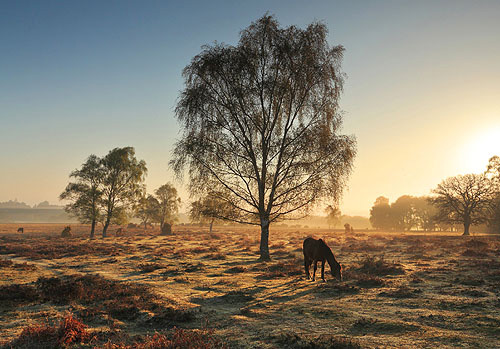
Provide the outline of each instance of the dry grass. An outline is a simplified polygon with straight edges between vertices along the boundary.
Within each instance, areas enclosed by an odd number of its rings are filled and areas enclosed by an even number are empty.
[[[499,284],[500,280],[500,237],[484,236],[466,237],[448,234],[403,234],[372,232],[357,234],[280,228],[272,231],[270,250],[273,260],[266,263],[258,262],[258,232],[244,227],[225,227],[212,234],[200,227],[176,227],[174,235],[160,236],[140,228],[127,228],[125,236],[88,240],[88,227],[72,225],[73,237],[61,238],[62,225],[24,227],[28,234],[15,234],[15,225],[0,226],[0,274],[0,346],[34,347],[36,341],[48,347],[145,348],[307,348],[410,347],[471,347],[492,348],[500,346]],[[302,239],[311,235],[325,239],[344,268],[344,279],[340,282],[331,277],[328,264],[325,271],[326,281],[306,281],[301,252]],[[76,337],[66,344],[60,341],[61,323],[69,312],[78,317],[77,323],[69,322],[68,329],[79,328],[90,336]]]

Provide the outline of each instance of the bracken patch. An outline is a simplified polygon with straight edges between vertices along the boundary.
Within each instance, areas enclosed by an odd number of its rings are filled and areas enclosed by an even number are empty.
[[[71,345],[88,343],[92,337],[88,331],[87,333],[87,326],[82,323],[71,315],[67,315],[59,324],[59,326],[51,326],[47,324],[36,325],[25,327],[19,336],[5,346],[9,348],[32,349],[66,348]]]

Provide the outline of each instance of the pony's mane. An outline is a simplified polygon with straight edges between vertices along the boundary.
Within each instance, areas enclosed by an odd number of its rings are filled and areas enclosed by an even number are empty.
[[[328,256],[331,256],[336,263],[336,260],[333,254],[333,253],[329,247],[324,241],[325,240],[319,239],[319,241],[322,247]]]

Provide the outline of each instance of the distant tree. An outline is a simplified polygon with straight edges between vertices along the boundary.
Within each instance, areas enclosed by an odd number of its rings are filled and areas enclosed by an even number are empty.
[[[23,202],[18,202],[16,198],[15,200],[10,200],[6,202],[0,202],[0,208],[13,208],[30,209],[31,207],[25,203]]]
[[[292,214],[295,218],[307,215],[308,209],[321,198],[338,198],[351,171],[355,150],[355,137],[340,134],[342,116],[338,104],[343,85],[344,76],[340,68],[344,49],[340,46],[330,47],[327,40],[327,27],[322,23],[313,23],[303,30],[293,26],[281,29],[275,18],[265,15],[242,31],[237,46],[218,44],[205,47],[184,70],[185,85],[176,108],[176,113],[184,134],[176,145],[172,165],[178,175],[183,174],[185,166],[189,166],[190,190],[197,197],[202,197],[209,191],[214,190],[222,194],[219,198],[231,205],[237,214],[226,218],[241,223],[259,225],[261,229],[260,260],[269,260],[269,225]]]
[[[135,216],[140,219],[142,225],[144,225],[144,229],[147,229],[147,225],[151,223],[156,222],[159,215],[160,208],[160,204],[156,198],[152,195],[143,195],[139,200],[135,209]]]
[[[155,198],[158,203],[156,214],[158,224],[159,222],[162,233],[171,232],[171,227],[178,218],[178,212],[181,201],[180,197],[178,196],[176,188],[169,183],[167,183],[158,188],[155,192]]]
[[[428,196],[422,196],[420,197],[414,197],[413,202],[413,207],[415,218],[416,228],[426,231],[433,231],[437,229],[438,223],[436,219],[438,213],[438,209],[432,202]]]
[[[225,201],[218,199],[218,197],[212,193],[191,203],[189,212],[190,220],[195,222],[208,223],[209,225],[209,232],[212,233],[213,223],[222,221],[228,217],[232,216],[232,206]]]
[[[138,161],[135,156],[135,151],[133,147],[125,147],[112,149],[101,161],[103,170],[102,185],[103,197],[102,204],[104,208],[104,219],[102,236],[106,238],[108,226],[112,223],[121,224],[126,221],[127,211],[131,210],[133,206],[142,195],[144,191],[144,178],[147,172],[146,164],[143,160]]]
[[[370,222],[373,228],[380,230],[394,230],[395,225],[391,211],[391,207],[389,203],[389,199],[385,197],[381,196],[376,199],[374,205],[370,211]]]
[[[91,228],[90,237],[94,238],[96,222],[100,220],[102,216],[101,207],[103,192],[101,186],[102,184],[104,171],[101,163],[101,159],[95,155],[91,155],[82,166],[81,169],[73,171],[70,175],[75,181],[68,184],[64,191],[60,195],[60,200],[68,200],[69,202],[65,207],[66,212],[74,216],[82,223],[91,223]]]
[[[479,175],[475,174],[469,174],[462,176],[450,177],[437,186],[432,192],[436,195],[431,198],[431,202],[439,208],[438,220],[448,223],[461,223],[464,227],[464,235],[470,235],[469,229],[471,225],[484,223],[491,217],[495,198],[495,191],[490,179],[483,174]]]
[[[391,218],[392,224],[395,230],[402,231],[409,231],[413,228],[418,228],[419,222],[419,218],[416,210],[418,199],[417,197],[406,195],[402,195],[404,196],[399,197],[395,202],[391,204]]]
[[[331,205],[328,205],[325,210],[327,217],[328,228],[330,229],[330,228],[332,224],[334,228],[341,222],[341,212],[339,208],[335,206]]]

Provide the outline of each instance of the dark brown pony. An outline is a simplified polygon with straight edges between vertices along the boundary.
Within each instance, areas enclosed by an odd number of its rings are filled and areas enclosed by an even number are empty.
[[[24,233],[24,229],[25,228],[21,227],[17,229],[17,232],[20,233]]]
[[[317,240],[310,237],[305,239],[303,243],[304,263],[306,276],[309,281],[310,277],[309,268],[312,263],[314,263],[314,270],[312,280],[315,281],[315,275],[317,268],[317,262],[320,261],[322,262],[321,271],[321,278],[325,281],[324,274],[325,261],[328,261],[331,269],[331,273],[333,277],[337,278],[338,280],[342,280],[342,266],[338,263],[333,254],[331,250],[322,239]]]

